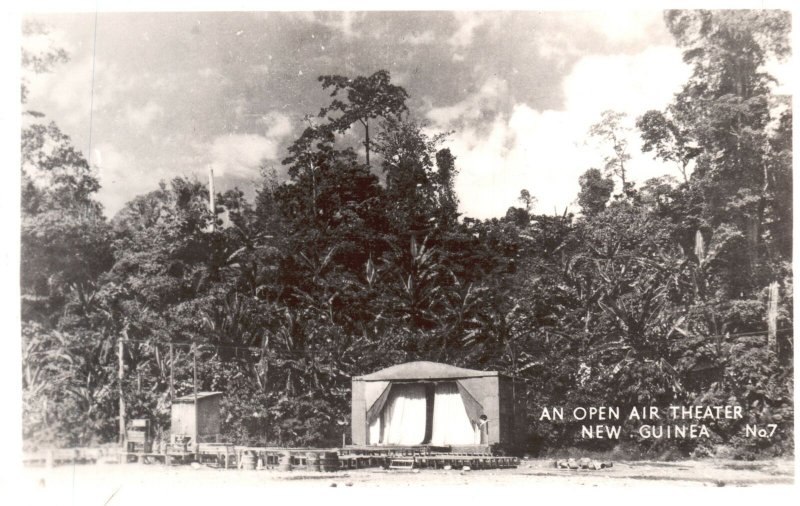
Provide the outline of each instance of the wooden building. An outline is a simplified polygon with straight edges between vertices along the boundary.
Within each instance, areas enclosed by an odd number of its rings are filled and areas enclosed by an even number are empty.
[[[195,398],[193,394],[173,399],[171,414],[171,439],[174,443],[176,437],[190,437],[190,444],[210,442],[217,442],[220,431],[220,401],[222,396],[222,392],[197,392],[197,406],[195,406]]]

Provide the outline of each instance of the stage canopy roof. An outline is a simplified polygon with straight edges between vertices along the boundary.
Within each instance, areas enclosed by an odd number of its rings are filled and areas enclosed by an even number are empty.
[[[354,380],[369,381],[392,381],[415,380],[432,380],[455,379],[487,377],[496,376],[500,374],[495,371],[484,371],[461,368],[445,364],[426,361],[416,361],[395,365],[375,372],[370,374],[353,378]]]

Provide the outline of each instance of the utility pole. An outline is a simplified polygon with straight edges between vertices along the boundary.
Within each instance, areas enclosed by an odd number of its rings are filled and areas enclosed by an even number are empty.
[[[198,447],[199,425],[198,426],[199,418],[199,414],[197,380],[197,344],[193,342],[193,386],[194,408],[194,443],[196,450]]]
[[[264,387],[262,391],[264,394],[264,446],[268,446],[269,439],[268,435],[269,429],[269,411],[267,405],[267,381],[269,381],[269,333],[265,333],[264,338],[264,348],[261,352],[261,357],[264,361]]]
[[[128,335],[125,328],[118,340],[118,384],[119,406],[119,441],[121,445],[125,445],[126,417],[126,410],[123,385],[124,373],[124,338]]]

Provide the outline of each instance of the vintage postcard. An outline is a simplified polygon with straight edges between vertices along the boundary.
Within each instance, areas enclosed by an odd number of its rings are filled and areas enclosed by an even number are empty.
[[[33,12],[20,17],[20,334],[20,338],[22,487],[29,503],[114,504],[256,501],[269,491],[341,501],[350,490],[373,493],[386,488],[506,490],[737,487],[784,490],[794,485],[793,295],[792,14],[780,9],[601,10],[366,10],[123,12]]]

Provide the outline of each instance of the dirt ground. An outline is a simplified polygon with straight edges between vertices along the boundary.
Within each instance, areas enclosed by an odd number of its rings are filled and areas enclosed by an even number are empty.
[[[443,489],[446,499],[449,490],[469,488],[491,499],[497,491],[524,490],[558,490],[656,487],[659,491],[703,487],[756,487],[762,490],[768,486],[786,488],[794,483],[794,461],[776,460],[749,462],[719,460],[666,462],[615,462],[613,468],[600,470],[563,470],[554,468],[550,460],[528,460],[515,469],[463,471],[427,470],[407,472],[364,469],[329,473],[228,470],[203,467],[126,464],[102,464],[23,469],[16,484],[19,500],[15,504],[47,505],[64,504],[76,505],[161,504],[206,504],[225,505],[278,503],[295,504],[294,499],[285,503],[280,498],[316,497],[325,505],[337,497],[355,497],[388,489],[408,490]]]

